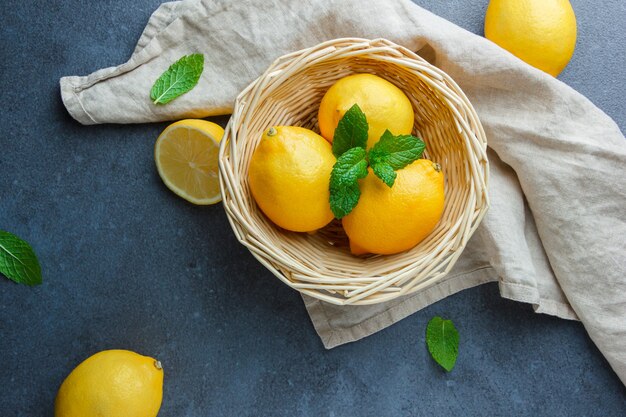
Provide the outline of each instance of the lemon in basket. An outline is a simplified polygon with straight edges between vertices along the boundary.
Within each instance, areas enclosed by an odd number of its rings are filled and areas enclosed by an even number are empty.
[[[375,75],[363,73],[347,76],[336,82],[325,94],[321,102],[318,115],[318,120],[320,131],[323,137],[332,142],[334,131],[338,123],[344,115],[354,104],[358,105],[366,116],[369,127],[368,134],[368,147],[372,147],[387,129],[395,135],[410,134],[412,130],[414,121],[414,113],[411,103],[407,97],[398,87],[382,78]]]
[[[155,145],[155,162],[160,176],[168,188],[181,197],[194,204],[201,205],[215,204],[221,200],[218,171],[218,160],[219,144],[225,131],[218,125],[208,121],[197,119],[187,119],[173,123],[164,130],[158,138]]]
[[[326,225],[334,218],[329,201],[329,184],[330,176],[335,160],[330,144],[322,137],[308,129],[290,126],[276,126],[266,130],[251,159],[248,176],[250,189],[255,200],[265,215],[276,224],[285,229],[298,232],[309,232],[314,231]]]
[[[491,0],[486,13],[485,22],[485,36],[527,63],[556,77],[563,70],[570,60],[575,48],[577,33],[576,17],[569,0]]]
[[[392,188],[386,185],[371,172],[360,183],[361,195],[358,203],[351,213],[342,219],[344,229],[350,240],[351,252],[358,255],[366,253],[385,254],[392,254],[408,250],[416,245],[432,232],[442,216],[444,205],[444,176],[440,166],[427,159],[419,159],[397,172],[397,177]]]
[[[154,359],[126,350],[106,350],[93,355],[77,366],[68,376],[62,384],[57,395],[55,403],[55,417],[89,417],[93,416],[104,417],[156,417],[160,408],[162,399],[163,377],[164,373],[160,363]]]

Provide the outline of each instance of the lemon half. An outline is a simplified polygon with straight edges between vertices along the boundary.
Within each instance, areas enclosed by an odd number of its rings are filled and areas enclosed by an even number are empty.
[[[223,127],[208,121],[196,119],[187,119],[173,123],[164,130],[158,138],[155,145],[155,161],[160,177],[168,188],[181,197],[190,202],[197,205],[212,205],[222,200],[219,183],[218,162],[219,144],[224,134]]]

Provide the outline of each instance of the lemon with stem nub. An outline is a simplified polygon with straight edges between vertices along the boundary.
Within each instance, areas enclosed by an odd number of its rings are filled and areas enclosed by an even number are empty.
[[[370,171],[367,177],[360,181],[361,196],[357,205],[342,221],[344,229],[349,238],[351,251],[355,254],[373,253],[389,255],[407,250],[415,246],[431,233],[438,223],[442,215],[444,207],[444,176],[439,164],[426,159],[420,159],[397,171],[397,176],[392,188],[386,185]]]
[[[160,361],[125,350],[107,350],[95,354],[77,366],[68,376],[62,384],[57,395],[55,403],[55,417],[90,417],[94,416],[103,417],[153,417],[157,416],[162,400],[163,371]]]
[[[301,127],[287,126],[275,126],[266,130],[250,161],[248,176],[250,189],[257,204],[266,216],[277,225],[285,229],[298,232],[312,232],[327,225],[334,217],[329,204],[329,184],[331,171],[336,160],[328,142],[313,131]]]

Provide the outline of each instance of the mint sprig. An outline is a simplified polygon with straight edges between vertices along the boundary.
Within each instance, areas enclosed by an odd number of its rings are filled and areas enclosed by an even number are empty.
[[[366,148],[368,137],[368,124],[365,115],[357,104],[354,104],[344,115],[335,129],[333,137],[332,150],[336,157],[338,158],[347,151],[356,147]]]
[[[332,150],[338,159],[331,172],[330,185],[330,206],[335,216],[340,219],[348,214],[356,207],[361,193],[359,187],[358,180],[367,177],[369,165],[375,175],[383,181],[387,186],[392,187],[397,176],[396,171],[403,168],[421,157],[425,147],[424,141],[411,135],[400,135],[394,136],[389,130],[385,131],[377,143],[367,153],[368,126],[366,117],[358,105],[354,104],[343,116],[334,132]]]
[[[0,230],[0,272],[14,282],[31,286],[41,284],[42,282],[41,269],[34,251],[28,243],[16,236],[8,232]]]
[[[434,360],[448,372],[454,368],[458,355],[459,335],[457,330],[451,320],[445,320],[438,316],[434,316],[428,323],[426,331],[426,342],[430,353]]]
[[[204,55],[200,54],[193,54],[184,56],[170,66],[156,81],[151,89],[150,96],[154,104],[166,104],[171,101],[194,88],[197,84],[203,71],[204,65]]]
[[[366,177],[368,173],[367,168],[366,152],[364,148],[360,147],[355,147],[348,150],[341,155],[333,167],[330,179],[330,201],[331,209],[336,218],[340,219],[351,212],[357,204],[361,194],[358,184],[358,180]]]

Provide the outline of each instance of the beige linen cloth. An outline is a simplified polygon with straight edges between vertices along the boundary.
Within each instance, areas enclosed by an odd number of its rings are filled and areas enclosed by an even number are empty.
[[[525,64],[496,45],[422,9],[407,0],[298,0],[294,1],[260,0],[237,1],[187,0],[162,4],[150,19],[130,60],[121,66],[103,69],[85,77],[62,77],[61,94],[69,113],[82,124],[115,123],[141,123],[230,113],[235,96],[280,55],[338,37],[386,38],[420,53],[455,79],[476,107],[489,140],[491,209],[451,274],[444,281],[413,295],[375,306],[337,307],[306,297],[304,301],[316,329],[327,348],[354,341],[378,331],[424,307],[458,291],[490,281],[499,281],[501,296],[533,305],[536,311],[568,319],[579,319],[622,381],[626,384],[626,140],[615,123],[584,97],[561,82]],[[196,52],[205,53],[205,69],[197,88],[165,106],[152,105],[148,91],[157,77],[182,55]]]

